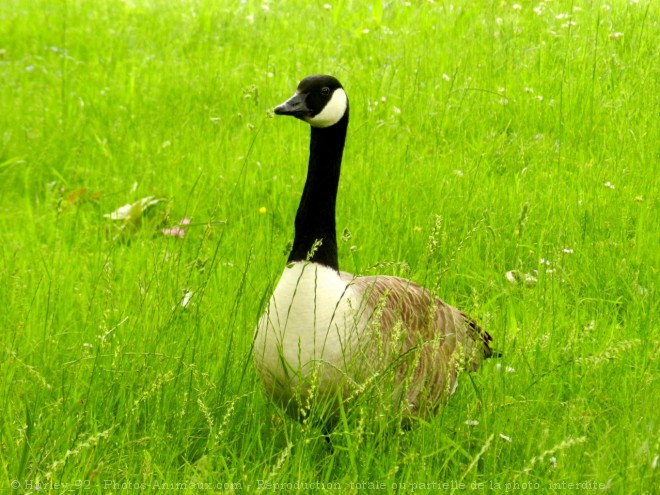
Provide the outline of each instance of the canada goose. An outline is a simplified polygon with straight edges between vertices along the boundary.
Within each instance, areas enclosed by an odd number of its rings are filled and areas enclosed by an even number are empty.
[[[288,262],[260,320],[255,331],[253,355],[257,371],[270,397],[296,418],[303,419],[311,412],[327,426],[336,422],[342,408],[349,408],[360,392],[387,376],[392,378],[391,399],[401,412],[404,421],[432,416],[455,389],[459,372],[465,369],[476,370],[483,360],[492,354],[489,344],[492,338],[464,313],[444,302],[428,290],[410,281],[392,276],[356,276],[339,271],[335,222],[335,206],[343,152],[349,118],[349,105],[346,93],[338,80],[328,75],[313,75],[303,79],[290,99],[275,108],[275,114],[293,116],[312,125],[307,176],[295,220],[295,235]]]

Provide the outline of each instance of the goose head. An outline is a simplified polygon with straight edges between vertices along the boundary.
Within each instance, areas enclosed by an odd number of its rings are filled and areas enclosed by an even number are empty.
[[[300,82],[294,95],[290,99],[273,109],[276,115],[289,115],[302,120],[317,128],[326,128],[335,125],[348,115],[348,99],[342,85],[336,78],[326,75],[313,75],[305,78]]]

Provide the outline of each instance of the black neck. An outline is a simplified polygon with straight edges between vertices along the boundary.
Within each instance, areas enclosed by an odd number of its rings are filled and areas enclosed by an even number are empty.
[[[348,111],[337,124],[326,128],[311,127],[310,151],[307,177],[295,220],[295,236],[293,246],[287,261],[291,262],[308,260],[339,270],[336,238],[335,209],[342,157],[348,124]]]

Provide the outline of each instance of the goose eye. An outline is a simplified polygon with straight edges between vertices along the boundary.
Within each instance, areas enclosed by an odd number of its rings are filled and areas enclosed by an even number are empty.
[[[324,87],[321,89],[321,93],[325,96],[326,96],[330,93],[330,89],[328,87]]]

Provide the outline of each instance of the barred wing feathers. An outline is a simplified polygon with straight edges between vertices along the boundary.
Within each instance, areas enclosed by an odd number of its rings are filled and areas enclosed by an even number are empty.
[[[391,366],[400,400],[406,400],[405,408],[408,415],[425,417],[434,413],[455,390],[459,373],[463,370],[476,370],[484,359],[493,355],[490,346],[491,336],[480,328],[476,322],[464,313],[443,301],[430,291],[408,280],[391,276],[378,276],[358,277],[342,272],[341,276],[355,291],[363,294],[363,310],[369,320],[364,331],[369,333],[360,340],[370,343],[364,347],[365,357],[375,363],[386,362]]]

